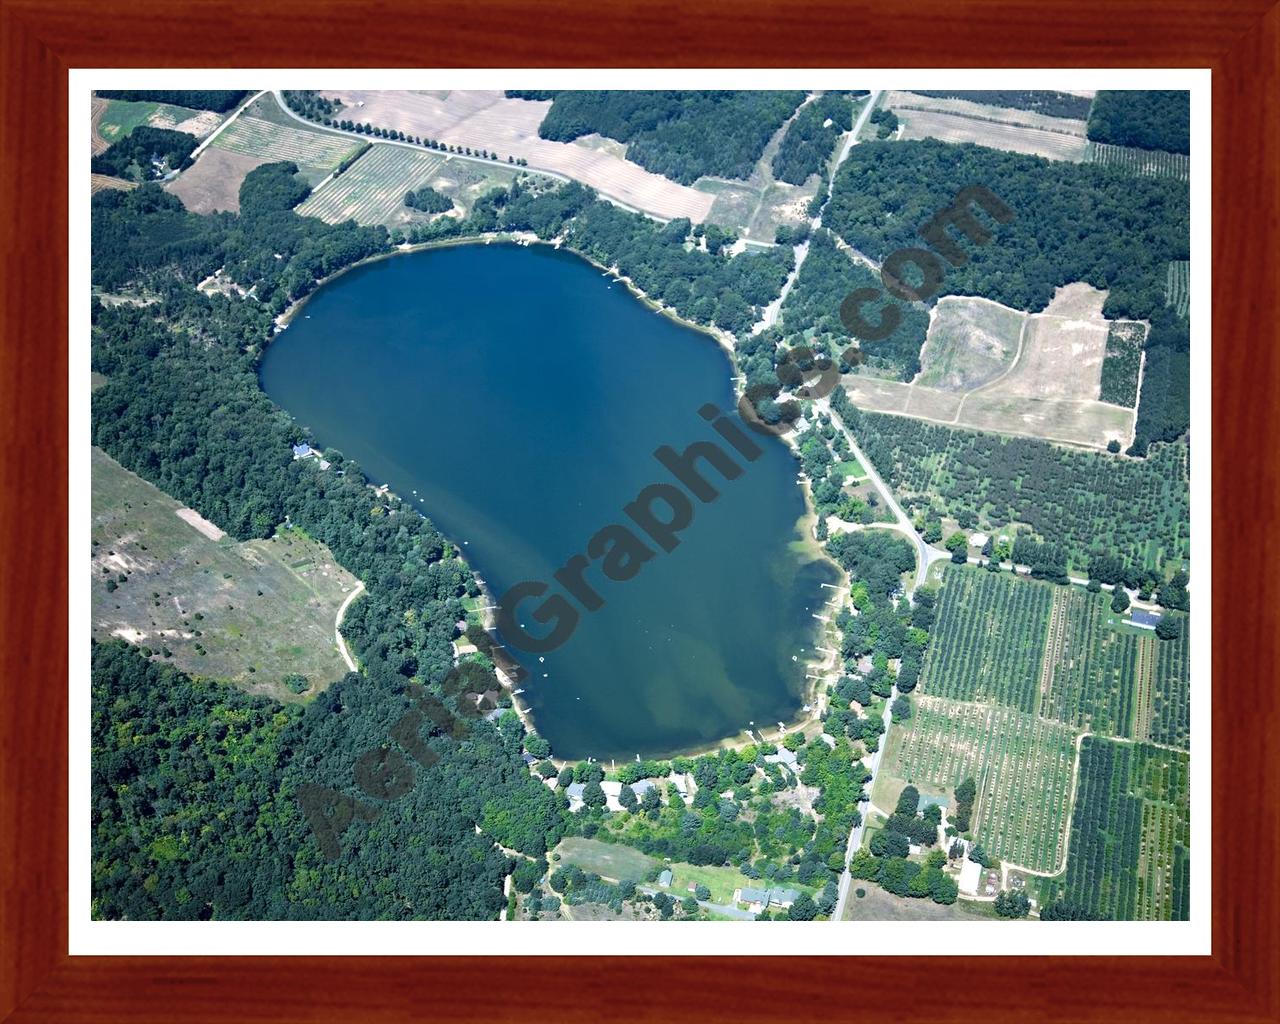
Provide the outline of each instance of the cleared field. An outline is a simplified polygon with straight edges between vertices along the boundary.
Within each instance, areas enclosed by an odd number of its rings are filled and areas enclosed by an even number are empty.
[[[1026,315],[1019,311],[988,300],[947,296],[939,300],[932,314],[926,341],[921,352],[922,369],[914,383],[947,391],[967,392],[990,382],[1011,367],[1019,348],[1019,342]]]
[[[1126,920],[1186,920],[1189,912],[1189,763],[1187,755],[1146,745],[1111,741],[1098,737],[1086,737],[1082,742],[1077,793],[1072,816],[1071,841],[1064,886],[1066,900],[1103,918]]]
[[[202,151],[193,164],[175,180],[166,184],[164,189],[178,196],[188,210],[200,214],[226,211],[239,213],[239,191],[245,177],[251,170],[271,161],[269,157],[244,155],[218,146],[219,139]]]
[[[967,778],[975,779],[977,791],[971,830],[987,850],[999,858],[1036,871],[1056,871],[1063,853],[1073,765],[1075,734],[1069,727],[1000,705],[965,703],[922,694],[888,771],[901,780],[949,792]]]
[[[405,194],[426,184],[442,163],[442,158],[426,151],[419,151],[403,146],[375,145],[340,176],[326,180],[296,209],[299,214],[318,217],[331,225],[350,219],[363,225],[388,224],[401,219],[398,214],[407,212],[404,207]]]
[[[213,140],[211,147],[258,159],[262,162],[294,161],[311,184],[316,184],[361,144],[353,138],[310,130],[299,126],[281,125],[260,117],[245,114],[238,118]]]
[[[1002,150],[1076,162],[1084,160],[1087,152],[1086,125],[1084,121],[1055,117],[1024,110],[990,105],[954,98],[929,97],[909,92],[891,92],[883,105],[898,115],[903,127],[900,137],[906,140],[932,138],[954,143],[968,142]]]
[[[561,857],[560,864],[573,863],[588,872],[619,881],[629,880],[642,881],[647,872],[658,865],[659,861],[631,847],[582,837],[566,837],[553,852]],[[552,859],[553,866],[557,863]]]
[[[91,174],[91,194],[95,194],[101,191],[109,189],[122,190],[131,190],[137,187],[137,183],[113,176],[98,174]]]
[[[269,540],[237,543],[228,539],[215,540],[180,516],[180,504],[95,448],[92,457],[92,600],[93,636],[102,640],[116,635],[161,657],[193,675],[226,680],[246,690],[286,700],[299,698],[283,680],[289,674],[303,675],[314,693],[347,672],[334,640],[335,612],[357,581],[334,562],[327,548],[298,532],[288,531]]]
[[[91,154],[96,156],[104,152],[111,145],[99,134],[99,122],[109,107],[110,101],[94,96],[91,100]]]
[[[937,904],[930,899],[905,899],[889,893],[875,882],[854,879],[851,885],[851,891],[847,900],[842,921],[974,921],[987,919],[991,916],[978,909],[981,905],[959,901],[950,905]],[[859,898],[856,890],[862,890],[866,896]]]
[[[1136,408],[1099,401],[1102,370],[1110,324],[1100,313],[1107,294],[1081,282],[1059,288],[1044,311],[1029,315],[982,298],[948,297],[938,301],[921,355],[922,371],[910,385],[858,375],[845,376],[844,384],[850,397],[859,408],[910,416],[940,423],[1104,448],[1111,439],[1126,445],[1132,441]]]
[[[504,163],[508,156],[527,159],[530,168],[550,171],[573,178],[626,205],[663,218],[688,217],[694,222],[703,222],[712,206],[713,197],[648,171],[602,147],[585,146],[539,139],[537,130],[551,103],[503,98],[502,91],[456,90],[443,95],[413,92],[343,90],[324,94],[345,104],[337,117],[402,131],[441,142],[497,152]]]
[[[934,634],[926,653],[919,685],[925,694],[962,701],[996,701],[1034,715],[1039,709],[1039,685],[1054,585],[965,566],[948,566],[941,591]]]
[[[1117,146],[1104,143],[1090,142],[1085,161],[1119,168],[1134,175],[1170,177],[1185,181],[1190,178],[1190,160],[1189,155]]]
[[[1189,283],[1190,261],[1171,261],[1168,266],[1166,286],[1166,303],[1174,307],[1179,316],[1186,317],[1189,312]]]

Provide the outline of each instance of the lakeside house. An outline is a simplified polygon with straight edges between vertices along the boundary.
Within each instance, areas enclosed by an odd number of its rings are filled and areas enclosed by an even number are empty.
[[[293,458],[296,460],[317,457],[319,454],[306,443],[292,445]]]

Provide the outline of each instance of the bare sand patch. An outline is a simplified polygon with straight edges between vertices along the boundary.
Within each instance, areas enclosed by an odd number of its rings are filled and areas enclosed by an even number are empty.
[[[1042,312],[1042,314],[1084,320],[1105,321],[1102,312],[1108,293],[1084,282],[1076,282],[1056,288],[1053,298]]]
[[[620,156],[590,146],[548,141],[538,137],[537,130],[551,103],[505,98],[501,91],[461,90],[449,92],[444,98],[429,94],[398,91],[337,90],[324,95],[341,100],[345,106],[337,117],[368,123],[451,144],[497,152],[503,162],[509,156],[527,159],[530,169],[551,171],[590,185],[604,195],[623,204],[663,218],[688,217],[696,223],[705,219],[712,205],[712,196],[647,171]]]
[[[216,541],[220,540],[225,536],[225,532],[191,508],[183,507],[175,510],[176,515],[210,539]]]
[[[239,189],[246,175],[255,168],[269,161],[269,157],[247,155],[210,145],[197,158],[194,164],[180,175],[178,179],[165,186],[166,190],[178,196],[189,211],[200,214],[225,211],[239,213]]]
[[[179,122],[174,126],[176,130],[188,133],[202,139],[208,135],[222,123],[223,115],[210,111],[201,111],[195,115]]]

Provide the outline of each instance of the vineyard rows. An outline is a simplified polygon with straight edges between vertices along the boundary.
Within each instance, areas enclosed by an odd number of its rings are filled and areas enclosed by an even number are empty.
[[[1172,261],[1168,264],[1166,284],[1166,303],[1174,307],[1178,315],[1182,317],[1188,316],[1189,310],[1189,283],[1190,261]]]
[[[1188,182],[1190,174],[1190,159],[1188,155],[1112,145],[1090,141],[1086,155],[1086,161],[1106,166],[1116,166],[1133,175],[1171,177]]]
[[[1065,896],[1070,902],[1103,918],[1126,920],[1186,919],[1189,884],[1189,772],[1187,755],[1147,745],[1125,743],[1087,736],[1081,746],[1078,788],[1072,818],[1070,854],[1065,879]]]
[[[1190,719],[1190,666],[1188,630],[1185,623],[1181,635],[1175,640],[1160,641],[1153,638],[1149,641],[1155,650],[1155,676],[1150,707],[1144,712],[1149,725],[1144,737],[1154,742],[1184,748],[1189,747]],[[1144,738],[1142,733],[1136,738]]]
[[[360,145],[356,140],[282,125],[251,116],[242,116],[237,119],[212,141],[212,146],[244,155],[264,158],[269,161],[292,161],[300,166],[328,171],[336,166]]]
[[[949,790],[971,776],[978,787],[972,829],[989,853],[1033,870],[1056,871],[1062,855],[1074,753],[1074,733],[1069,727],[1006,707],[966,704],[922,694],[897,756],[891,774],[911,782]]]
[[[1100,401],[1128,407],[1136,407],[1142,348],[1146,328],[1141,323],[1133,321],[1115,321],[1110,324],[1101,374]]]
[[[403,147],[376,145],[338,177],[326,180],[296,209],[299,214],[318,217],[332,225],[352,218],[362,225],[386,224],[403,209],[405,194],[425,184],[442,162],[440,156]]]

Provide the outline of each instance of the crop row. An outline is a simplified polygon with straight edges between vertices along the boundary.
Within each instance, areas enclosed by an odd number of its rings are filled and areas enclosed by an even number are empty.
[[[1087,154],[1087,161],[1103,165],[1118,167],[1134,175],[1170,177],[1185,181],[1190,179],[1190,159],[1188,155],[1091,142]]]
[[[921,690],[930,695],[965,701],[996,701],[1029,713],[1037,712],[1039,678],[1053,589],[1047,584],[969,568],[949,568],[939,601],[938,620],[922,671]]]
[[[1058,866],[1063,847],[1074,747],[1074,734],[1069,727],[1003,706],[968,704],[922,695],[890,772],[910,782],[950,790],[969,777],[974,779],[977,789],[972,830],[987,850],[1001,858],[1035,870],[1052,871]]]
[[[265,158],[271,161],[292,161],[300,165],[327,170],[335,166],[359,145],[355,140],[277,124],[251,116],[241,116],[212,141],[214,147],[245,155]]]
[[[1166,284],[1166,303],[1174,307],[1179,316],[1186,317],[1189,312],[1189,283],[1190,261],[1171,261],[1168,265]]]
[[[395,213],[403,208],[405,194],[423,185],[442,162],[440,157],[405,147],[375,145],[372,149],[341,174],[322,183],[297,209],[300,214],[318,217],[331,224],[350,219],[364,225],[387,223]]]
[[[1123,920],[1185,918],[1187,903],[1189,824],[1189,776],[1187,755],[1150,746],[1086,737],[1081,748],[1078,789],[1072,818],[1071,843],[1065,882],[1066,899],[1100,917]]]

